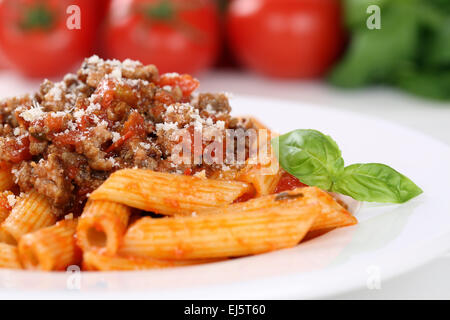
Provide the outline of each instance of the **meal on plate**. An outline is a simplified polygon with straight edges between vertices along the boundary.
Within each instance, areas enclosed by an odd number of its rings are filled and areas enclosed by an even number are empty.
[[[331,137],[312,129],[299,129],[280,136],[252,117],[232,117],[227,93],[194,93],[200,83],[189,75],[170,73],[159,75],[156,67],[129,60],[104,60],[93,56],[86,59],[76,74],[67,74],[61,82],[44,81],[37,93],[3,100],[0,104],[0,268],[31,269],[50,271],[76,266],[84,270],[137,270],[198,264],[257,254],[294,246],[333,229],[357,224],[352,209],[358,201],[403,203],[423,192],[411,180],[388,166],[374,163],[345,166],[340,150]]]

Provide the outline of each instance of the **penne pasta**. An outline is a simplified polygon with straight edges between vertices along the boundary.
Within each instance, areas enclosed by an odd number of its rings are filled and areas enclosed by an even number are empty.
[[[131,212],[130,208],[121,204],[108,201],[96,200],[90,200],[86,205],[80,219],[77,229],[77,244],[85,251],[96,249],[106,249],[106,252],[111,255],[116,253],[123,236],[126,230]]]
[[[302,191],[294,190],[279,198],[275,196],[269,196],[253,199],[246,202],[234,204],[196,216],[182,217],[178,216],[160,219],[142,218],[129,228],[124,238],[123,245],[119,251],[121,254],[160,259],[182,260],[242,256],[261,253],[294,246],[299,243],[310,228],[318,213],[316,200],[304,197]]]
[[[135,208],[167,215],[182,214],[190,214],[197,211],[218,207],[231,203],[240,196],[252,190],[250,185],[242,182],[217,180],[196,178],[196,177],[155,172],[150,170],[124,169],[115,172],[96,190],[91,194],[90,199],[95,200],[106,200],[121,203]]]
[[[22,268],[18,257],[18,251],[16,246],[11,245],[3,243],[0,243],[0,268],[16,269],[20,269]]]
[[[83,269],[89,271],[122,271],[156,269],[166,268],[191,265],[218,261],[213,259],[204,260],[176,261],[131,257],[126,257],[115,255],[110,255],[96,251],[86,251],[83,255]]]
[[[252,127],[256,128],[257,129],[268,129],[269,131],[269,127],[264,124],[259,120],[257,118],[250,115],[245,115],[247,116],[240,116],[236,117],[237,120],[242,123],[247,124],[245,123],[250,123]]]
[[[264,124],[258,119],[252,116],[247,116],[249,117],[245,117],[252,123],[255,128],[259,129],[263,129],[270,130],[269,127]]]
[[[69,220],[62,220],[54,225],[27,234],[21,237],[18,245],[19,257],[21,262],[25,269],[35,269],[45,271],[58,270],[62,270],[71,265],[79,264],[81,260],[81,252],[76,245],[74,236],[76,231],[77,219],[71,219]]]
[[[11,236],[11,234],[3,229],[4,228],[0,226],[0,243],[4,243],[13,245],[17,245],[17,242],[15,238]]]
[[[14,202],[15,201],[15,197],[13,193],[9,191],[5,191],[1,193],[0,194],[0,224],[8,217],[11,211],[12,207],[11,202],[7,199],[12,196],[12,202]]]
[[[318,188],[314,187],[295,188],[294,192],[301,192],[306,204],[315,203],[316,209],[318,213],[317,217],[311,227],[309,231],[335,228],[353,225],[357,223],[357,219],[334,199],[329,193],[325,192]],[[246,212],[252,211],[271,206],[274,198],[289,194],[292,191],[287,191],[274,195],[261,197],[250,201],[244,202],[239,206],[230,206],[197,213],[200,215],[213,213],[217,214],[226,214],[232,212],[236,213],[245,211]]]
[[[267,170],[267,167],[264,167],[251,165],[243,169],[245,170],[239,175],[238,180],[252,184],[254,187],[258,196],[266,195],[271,194],[274,192],[281,177],[281,173],[279,170],[272,174],[267,174],[263,175],[259,173],[262,170]]]
[[[324,194],[321,196],[320,207],[321,212],[313,224],[310,231],[325,230],[354,225],[358,222],[356,218],[347,210],[341,205],[329,194],[325,192],[321,191]],[[309,192],[310,187],[302,188],[302,189],[306,189],[305,193]]]
[[[19,198],[16,203],[10,214],[2,224],[1,226],[3,230],[9,234],[18,241],[22,235],[52,225],[56,222],[56,217],[49,201],[45,196],[33,191],[32,191]]]
[[[326,229],[327,230],[335,228],[353,225],[357,223],[357,219],[349,212],[330,194],[321,190],[321,189],[314,187],[306,187],[295,189],[302,192],[305,198],[309,199],[312,201],[317,201],[317,209],[319,213],[311,227],[310,232],[313,231]],[[278,196],[286,193],[284,192],[280,192]],[[269,198],[264,198],[268,200]]]
[[[240,172],[237,178],[237,180],[249,183],[253,185],[258,196],[272,194],[275,190],[282,174],[279,164],[271,145],[271,139],[279,134],[277,134],[272,132],[262,125],[258,120],[251,118],[252,123],[257,124],[258,132],[258,140],[253,157],[247,159],[245,167]]]
[[[1,224],[10,214],[11,213],[12,205],[14,205],[15,201],[15,197],[12,192],[8,191],[4,191],[3,193],[0,193],[0,243],[5,243],[13,245],[17,245],[17,241],[11,235],[11,234],[4,230]],[[8,197],[12,197],[10,201]]]
[[[14,183],[14,178],[12,173],[11,172],[11,165],[5,161],[1,161],[0,164],[0,191],[10,190],[13,187]]]

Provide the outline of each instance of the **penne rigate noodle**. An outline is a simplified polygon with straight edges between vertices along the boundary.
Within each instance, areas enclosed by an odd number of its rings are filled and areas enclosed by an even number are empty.
[[[261,170],[265,170],[267,168],[262,168],[252,166],[248,168],[244,168],[245,171],[240,174],[238,180],[249,183],[253,185],[256,191],[259,196],[271,194],[274,192],[281,177],[281,172],[279,171],[272,175],[268,174],[266,175],[262,175],[258,172]]]
[[[15,238],[11,236],[11,234],[3,229],[4,228],[0,226],[0,243],[5,243],[13,245],[17,245],[17,242]]]
[[[309,231],[306,236],[302,239],[302,243],[303,242],[313,239],[317,237],[319,237],[335,229],[336,228],[327,228],[323,229],[320,229]]]
[[[10,210],[4,207],[0,204],[0,224],[9,216],[10,212]]]
[[[83,255],[83,269],[89,271],[123,271],[157,269],[191,265],[214,262],[219,261],[216,259],[194,260],[187,260],[173,261],[134,257],[127,257],[116,255],[110,255],[96,251],[86,251]]]
[[[316,208],[317,202],[313,199],[305,199],[301,191],[295,190],[282,198],[271,196],[253,199],[246,202],[234,204],[196,216],[178,216],[159,219],[142,218],[129,228],[123,240],[123,246],[118,250],[121,254],[159,259],[178,260],[183,260],[242,256],[261,253],[294,246],[299,243],[310,228],[318,213]]]
[[[125,205],[113,202],[100,200],[90,200],[86,205],[80,218],[77,229],[77,244],[85,251],[92,250],[105,249],[107,253],[111,255],[116,253],[123,236],[126,230],[131,212],[131,209]]]
[[[32,191],[17,199],[17,202],[12,210],[10,214],[2,224],[1,226],[3,230],[7,232],[18,241],[22,235],[55,224],[56,220],[56,217],[50,202],[45,196],[33,191]]]
[[[62,220],[52,226],[44,228],[22,236],[18,244],[19,256],[21,263],[25,269],[33,269],[45,271],[62,270],[71,265],[76,265],[80,263],[81,259],[81,252],[76,245],[74,236],[76,231],[77,219],[70,219],[68,220]]]
[[[247,117],[252,123],[255,128],[259,129],[263,129],[270,130],[269,127],[264,124],[258,119],[252,116],[248,116],[250,117]]]
[[[13,193],[9,191],[5,191],[1,193],[0,194],[0,224],[8,217],[10,213],[12,208],[11,204],[8,199],[8,197],[12,197],[14,203],[15,197]]]
[[[320,204],[320,208],[321,212],[318,216],[313,225],[310,231],[323,230],[323,229],[327,230],[331,229],[336,228],[354,225],[358,222],[356,218],[328,193],[321,191],[325,194],[321,199]],[[310,189],[309,187],[307,188],[301,188],[304,189]]]
[[[8,196],[13,196],[15,200],[14,196],[11,192],[7,191],[2,192],[4,193],[0,193],[0,243],[5,243],[13,245],[17,244],[16,240],[6,231],[5,231],[1,225],[2,222],[10,215],[11,211],[11,205],[8,200]]]
[[[315,208],[318,211],[318,215],[311,227],[310,231],[348,226],[353,225],[357,223],[357,219],[334,199],[329,193],[325,192],[318,188],[313,187],[296,188],[294,191],[302,192],[306,204],[307,201],[316,203]],[[239,207],[235,206],[228,206],[202,212],[198,212],[199,215],[214,213],[217,214],[223,214],[230,213],[232,209],[235,212],[257,210],[262,207],[271,206],[274,198],[290,193],[290,191],[286,191],[275,195],[260,197],[251,201],[243,202]],[[236,211],[238,207],[240,211]]]
[[[222,206],[231,203],[240,196],[252,190],[251,185],[242,182],[206,179],[202,179],[196,177],[156,172],[150,170],[128,169],[123,169],[115,172],[96,190],[90,196],[90,200],[106,200],[121,203],[139,209],[167,215],[182,214],[189,214],[196,211]]]
[[[235,118],[238,120],[244,123],[251,123],[252,127],[256,128],[257,129],[265,129],[270,130],[269,127],[262,123],[261,121],[254,117],[250,115],[245,115],[247,116],[239,116]]]
[[[5,161],[1,161],[0,164],[0,191],[10,190],[13,187],[14,183],[14,178],[12,173],[11,172],[11,165]]]
[[[317,209],[319,213],[310,230],[311,231],[326,229],[330,229],[353,225],[357,223],[357,219],[341,205],[330,194],[315,187],[306,187],[295,189],[301,191],[306,199],[310,199],[312,201],[317,201]],[[225,208],[219,208],[214,212],[219,213],[223,213],[228,212],[228,208],[224,207]],[[269,205],[270,197],[260,197],[261,205],[263,201],[267,201],[267,205]],[[280,195],[284,192],[277,194]],[[202,215],[202,212],[198,213]]]
[[[0,243],[0,268],[17,269],[22,269],[21,265],[19,260],[17,247],[13,245],[11,245],[4,243]]]
[[[237,179],[247,183],[252,184],[256,191],[259,196],[272,194],[275,190],[281,177],[282,173],[278,166],[274,167],[272,166],[272,162],[264,165],[260,164],[247,164],[242,170],[239,175]],[[277,161],[274,156],[273,161]]]
[[[275,190],[282,174],[282,170],[280,168],[279,163],[272,149],[271,142],[272,138],[278,135],[278,134],[272,132],[265,127],[259,124],[258,138],[256,147],[253,156],[247,159],[245,167],[240,172],[237,178],[237,180],[249,183],[253,185],[258,196],[272,194]],[[252,118],[252,123],[260,123],[257,120]]]

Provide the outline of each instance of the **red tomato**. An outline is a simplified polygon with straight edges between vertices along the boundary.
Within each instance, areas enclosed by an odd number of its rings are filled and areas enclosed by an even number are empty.
[[[193,73],[206,69],[215,62],[219,47],[219,23],[217,9],[212,0],[135,0],[129,1],[113,0],[110,12],[109,23],[106,33],[106,49],[110,57],[122,60],[127,58],[139,60],[145,64],[155,64],[162,73],[168,72]]]
[[[4,53],[3,54],[2,49],[0,46],[0,69],[7,69],[10,65],[10,64]]]
[[[343,28],[341,24],[340,0],[235,0],[230,5],[227,18],[230,44],[236,56],[241,63],[248,68],[268,76],[292,78],[297,77],[309,78],[321,76],[326,72],[337,57],[343,44]]]
[[[93,0],[93,2],[95,2],[97,6],[97,15],[100,20],[103,21],[104,17],[105,19],[110,8],[111,2],[111,0]]]
[[[30,142],[29,137],[24,137],[20,138],[20,136],[18,139],[14,140],[7,140],[4,145],[5,145],[5,152],[10,161],[14,163],[19,163],[22,161],[26,160],[30,160],[32,156],[31,155],[29,149]]]
[[[279,193],[285,191],[293,190],[297,188],[304,187],[308,186],[306,185],[301,182],[295,177],[286,172],[284,172],[276,188],[275,193]]]
[[[233,203],[236,203],[245,202],[253,198],[254,198],[255,194],[252,192],[249,192],[245,193],[241,196],[236,199],[235,199]]]
[[[121,133],[121,137],[106,150],[108,153],[113,151],[119,148],[129,139],[135,136],[141,137],[145,136],[146,131],[144,127],[145,121],[143,117],[137,112],[132,112],[129,116],[127,120],[124,124]]]
[[[98,23],[95,17],[97,5],[91,0],[4,0],[0,5],[0,41],[3,51],[13,66],[24,74],[35,77],[54,76],[63,74],[69,71],[85,57],[91,54],[94,43],[96,30]],[[80,18],[80,29],[72,27],[77,25],[73,14]],[[80,14],[77,15],[77,8],[71,5],[78,6]]]
[[[172,86],[179,86],[182,92],[184,97],[189,97],[192,93],[192,92],[196,90],[200,84],[198,80],[194,79],[192,76],[187,74],[175,76],[172,75],[168,76],[168,74],[162,74],[159,80],[158,85],[162,87],[167,86],[165,85]]]

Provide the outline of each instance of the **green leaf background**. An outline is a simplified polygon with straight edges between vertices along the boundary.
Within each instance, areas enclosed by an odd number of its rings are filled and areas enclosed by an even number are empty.
[[[374,84],[382,84],[393,85],[415,94],[429,98],[444,100],[450,100],[450,1],[446,0],[343,0],[347,27],[351,35],[351,40],[345,54],[329,75],[329,81],[334,85],[347,88],[356,88]],[[381,9],[381,30],[369,30],[366,25],[369,15],[366,11],[369,5],[378,5]]]

